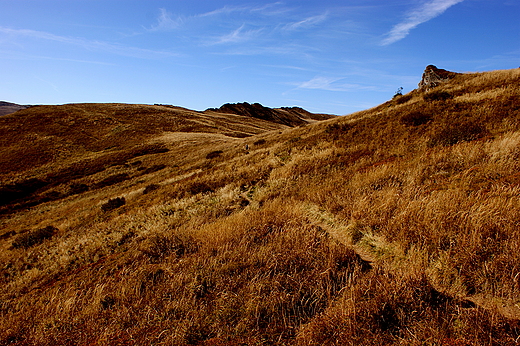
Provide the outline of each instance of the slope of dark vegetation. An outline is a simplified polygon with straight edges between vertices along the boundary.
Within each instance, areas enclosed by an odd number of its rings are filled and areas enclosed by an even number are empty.
[[[245,103],[225,104],[218,108],[211,108],[205,111],[240,115],[265,120],[271,122],[278,123],[292,127],[305,125],[314,120],[326,120],[334,117],[334,116],[322,114],[314,114],[298,107],[286,107],[275,109],[265,107],[258,103],[251,104],[244,102]]]
[[[516,345],[520,334],[520,256],[518,246],[520,230],[520,69],[456,75],[428,90],[418,89],[369,110],[296,128],[268,128],[248,138],[231,137],[204,125],[199,132],[161,131],[148,135],[149,144],[168,149],[135,155],[143,143],[113,141],[113,147],[96,152],[82,149],[71,149],[68,160],[39,166],[37,170],[21,165],[3,187],[12,205],[38,196],[50,198],[40,203],[15,209],[1,218],[0,245],[0,344],[23,345],[484,345]],[[89,174],[63,174],[80,161],[105,168],[86,170]],[[138,107],[128,114],[139,119],[147,113]],[[208,110],[210,116],[249,119]],[[52,176],[62,177],[62,181],[46,188]],[[13,200],[15,193],[25,193],[25,197]],[[19,137],[27,136],[20,127]]]

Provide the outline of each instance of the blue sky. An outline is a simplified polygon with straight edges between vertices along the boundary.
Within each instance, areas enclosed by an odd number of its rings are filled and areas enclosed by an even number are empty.
[[[517,68],[520,64],[520,2],[516,0],[376,0],[293,0],[277,1],[196,0],[60,0],[0,0],[0,100],[24,104],[54,104],[86,102],[163,103],[199,110],[236,102],[258,102],[270,107],[299,106],[311,111],[343,115],[374,106],[390,99],[400,86],[407,92],[415,88],[427,64],[459,72]]]

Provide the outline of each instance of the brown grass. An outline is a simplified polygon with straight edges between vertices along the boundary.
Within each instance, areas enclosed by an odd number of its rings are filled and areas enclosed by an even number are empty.
[[[59,182],[45,190],[35,183],[29,196],[43,196],[51,190],[62,196],[27,208],[23,206],[3,216],[0,238],[0,339],[2,344],[25,345],[317,345],[516,345],[520,334],[520,256],[517,249],[520,220],[520,69],[460,75],[428,92],[414,91],[369,110],[300,128],[269,131],[242,140],[217,134],[157,132],[148,136],[147,143],[159,143],[169,151],[123,156],[136,146],[77,155],[88,163],[112,154],[116,164]],[[4,188],[14,189],[16,182],[42,178],[80,161],[71,149],[69,160],[38,166],[7,173]],[[124,197],[125,205],[103,213],[104,202]],[[146,112],[121,108],[116,116],[146,117]],[[51,224],[53,235],[30,239]],[[96,105],[84,105],[83,112],[98,112]]]

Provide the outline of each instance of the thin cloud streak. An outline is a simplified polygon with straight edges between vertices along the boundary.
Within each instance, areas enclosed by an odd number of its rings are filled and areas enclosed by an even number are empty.
[[[248,10],[248,8],[244,6],[237,7],[231,6],[223,6],[225,7],[208,12],[197,15],[197,17],[209,17],[224,14],[229,14],[235,12],[241,12],[247,10]]]
[[[396,25],[387,33],[386,38],[382,41],[381,45],[389,45],[398,41],[406,37],[410,32],[413,29],[419,25],[432,19],[442,14],[450,7],[465,0],[432,0],[425,3],[421,6],[407,15],[404,21]]]
[[[247,41],[253,38],[259,34],[262,30],[261,29],[255,30],[244,30],[245,24],[242,25],[242,26],[228,34],[224,35],[220,37],[214,42],[209,45],[237,43]]]
[[[0,50],[0,54],[3,58],[15,60],[43,60],[62,61],[86,64],[102,65],[109,66],[115,66],[118,64],[112,63],[99,61],[89,60],[76,59],[57,57],[45,56],[25,54],[16,53],[8,52]]]
[[[372,90],[374,87],[363,86],[358,84],[344,83],[336,83],[345,78],[331,77],[315,77],[315,78],[297,85],[297,88],[302,89],[313,89],[331,91],[339,91],[344,92],[360,90]]]
[[[157,24],[152,26],[149,30],[152,31],[170,31],[176,29],[182,25],[183,21],[184,20],[180,17],[176,18],[178,19],[173,19],[171,15],[166,9],[162,8],[160,8],[160,12],[161,12],[157,20]]]
[[[2,27],[0,27],[0,32],[11,36],[36,38],[37,39],[57,42],[72,45],[79,46],[85,49],[92,50],[99,50],[118,55],[140,58],[148,58],[167,57],[180,56],[177,54],[165,51],[158,51],[141,48],[126,46],[100,41],[92,41],[80,38],[61,36],[45,32],[27,29],[13,29]]]
[[[274,56],[295,56],[300,58],[304,57],[308,59],[312,58],[312,53],[318,51],[315,47],[305,46],[294,44],[288,44],[283,46],[267,45],[260,45],[247,47],[237,46],[230,50],[215,52],[211,53],[217,55],[242,56],[251,56],[255,55]]]
[[[284,10],[270,10],[273,8],[283,5],[283,2],[276,2],[272,3],[259,7],[243,6],[225,6],[221,8],[208,12],[199,15],[196,17],[207,17],[220,15],[225,14],[230,14],[236,12],[242,12],[259,13],[267,15],[278,14],[285,12]]]
[[[324,21],[328,18],[328,13],[323,13],[325,14],[314,16],[312,16],[298,22],[287,24],[284,28],[284,29],[289,31],[298,30],[304,28],[305,28],[316,25]]]

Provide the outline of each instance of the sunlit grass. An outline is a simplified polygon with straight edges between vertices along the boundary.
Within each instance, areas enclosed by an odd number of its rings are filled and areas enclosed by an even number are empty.
[[[367,111],[298,128],[261,132],[250,138],[227,137],[216,134],[170,132],[145,135],[148,144],[159,144],[167,150],[131,156],[135,146],[89,154],[89,166],[104,166],[51,187],[57,198],[4,214],[0,236],[0,341],[13,344],[198,345],[426,345],[514,345],[520,332],[520,257],[517,244],[520,237],[520,69],[461,75],[425,94],[417,90]],[[6,183],[47,175],[53,164],[16,173],[6,173]],[[118,198],[124,198],[125,204],[103,207]],[[119,106],[116,111],[127,117],[127,109]],[[135,111],[129,115],[141,118],[147,114]],[[93,104],[84,112],[98,112]],[[68,165],[78,160],[72,154]]]

